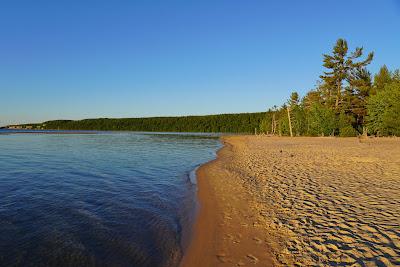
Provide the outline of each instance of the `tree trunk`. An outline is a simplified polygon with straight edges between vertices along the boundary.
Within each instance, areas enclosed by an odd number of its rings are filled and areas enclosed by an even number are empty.
[[[290,109],[288,105],[287,109],[288,119],[289,122],[290,136],[293,137],[292,127],[290,115]]]
[[[336,110],[338,108],[340,96],[341,94],[341,86],[339,83],[337,87],[337,92],[335,106]]]
[[[273,113],[272,120],[272,134],[275,135],[276,131],[276,126],[275,117],[275,113]]]

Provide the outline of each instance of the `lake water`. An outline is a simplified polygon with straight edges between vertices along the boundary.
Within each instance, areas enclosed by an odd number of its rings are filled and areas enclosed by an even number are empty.
[[[198,165],[213,159],[220,144],[217,138],[204,135],[125,133],[112,132],[92,134],[21,134],[0,135],[0,266],[175,266],[179,264],[186,239],[190,230],[196,205],[196,185],[190,180],[190,174]]]

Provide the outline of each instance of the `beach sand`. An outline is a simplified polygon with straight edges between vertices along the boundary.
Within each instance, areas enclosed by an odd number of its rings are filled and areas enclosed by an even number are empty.
[[[224,148],[219,151],[217,159],[202,166],[198,171],[198,194],[200,209],[194,229],[192,241],[182,261],[182,266],[395,266],[400,265],[400,138],[368,138],[364,139],[350,138],[284,138],[260,136],[233,136],[223,138]]]

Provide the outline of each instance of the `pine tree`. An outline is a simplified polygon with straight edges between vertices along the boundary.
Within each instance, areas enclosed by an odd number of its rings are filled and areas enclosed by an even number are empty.
[[[330,70],[325,72],[324,71],[324,75],[320,76],[328,90],[329,98],[334,98],[335,108],[338,110],[341,99],[342,101],[343,85],[344,81],[348,81],[354,73],[358,70],[362,69],[372,61],[373,57],[373,52],[369,53],[366,59],[362,61],[356,62],[354,61],[359,58],[363,55],[363,48],[357,47],[354,52],[353,52],[348,55],[348,45],[346,40],[342,39],[338,39],[333,49],[332,55],[324,54],[323,66]]]
[[[368,110],[367,125],[372,133],[379,135],[395,135],[400,136],[400,82],[395,81],[387,84],[383,90],[377,92],[377,94],[371,97],[368,102]]]
[[[386,84],[389,84],[392,80],[392,75],[390,71],[388,69],[386,65],[383,65],[380,69],[378,73],[374,76],[374,84],[373,89],[374,89],[372,93],[373,94],[375,95],[377,92],[383,90]]]
[[[346,89],[346,95],[347,101],[345,101],[345,107],[342,107],[342,111],[354,117],[354,126],[360,133],[364,124],[364,119],[367,113],[367,109],[366,107],[367,101],[371,93],[372,87],[372,80],[370,72],[364,68],[360,69],[357,69],[348,80],[349,85]]]
[[[293,106],[297,106],[299,102],[299,96],[297,92],[292,92],[290,98],[289,104],[293,107]]]
[[[393,72],[392,77],[392,81],[399,82],[400,82],[400,69],[397,69]]]

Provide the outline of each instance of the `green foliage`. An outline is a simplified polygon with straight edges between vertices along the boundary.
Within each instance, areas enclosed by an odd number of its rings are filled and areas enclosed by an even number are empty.
[[[400,82],[400,69],[397,69],[393,72],[392,77],[392,82]]]
[[[357,135],[357,131],[351,126],[346,126],[344,127],[339,129],[339,136],[344,137],[353,137]]]
[[[101,118],[97,119],[75,120],[62,120],[48,121],[43,124],[45,129],[76,130],[102,130],[125,131],[140,131],[163,132],[217,132],[240,133],[254,133],[254,129],[259,127],[260,123],[265,116],[265,113],[244,113],[240,114],[229,114],[198,116],[174,117],[131,118],[115,119]]]
[[[290,135],[289,122],[287,115],[285,114],[286,108],[287,107],[283,107],[282,110],[282,114],[280,115],[281,117],[278,122],[278,134],[281,135],[289,136]]]
[[[374,76],[374,89],[373,94],[375,94],[378,92],[383,90],[386,85],[387,84],[391,83],[392,79],[392,77],[391,73],[388,69],[386,65],[383,65],[380,69],[378,73]]]
[[[299,102],[299,96],[297,92],[292,92],[291,97],[290,95],[289,105],[292,106],[297,106]]]
[[[308,114],[308,133],[314,136],[325,135],[332,135],[336,128],[336,117],[334,111],[328,107],[322,105],[318,103],[314,103],[311,108]]]
[[[307,128],[307,118],[306,113],[303,107],[298,105],[291,109],[292,126],[293,128],[294,135],[298,136],[306,134]]]
[[[268,134],[272,133],[272,124],[273,112],[270,110],[265,113],[265,117],[261,120],[259,128],[260,132],[261,133]]]
[[[355,79],[355,73],[365,68],[373,59],[373,53],[369,53],[366,59],[356,62],[355,60],[360,58],[363,54],[363,48],[357,47],[354,52],[353,52],[348,55],[348,45],[346,40],[342,39],[338,39],[334,47],[333,48],[332,55],[324,54],[323,66],[329,70],[324,72],[324,75],[320,76],[324,83],[324,99],[329,103],[335,103],[334,108],[338,109],[340,104],[341,104],[343,92],[343,82],[346,81],[349,83]]]
[[[357,134],[357,132],[352,125],[354,122],[354,117],[352,117],[352,115],[347,114],[343,111],[338,115],[337,125],[339,132],[339,136],[344,137],[356,136]]]
[[[400,70],[390,71],[384,65],[372,80],[372,74],[365,68],[373,60],[373,53],[369,53],[365,60],[360,60],[363,54],[363,48],[357,48],[349,54],[348,43],[344,40],[339,38],[334,47],[331,55],[324,55],[323,66],[328,69],[321,78],[315,89],[308,92],[303,99],[299,101],[299,95],[295,91],[291,94],[289,100],[279,109],[269,110],[260,125],[260,129],[265,132],[270,132],[275,118],[277,126],[276,134],[289,135],[289,123],[286,105],[289,106],[292,128],[295,135],[308,135],[317,136],[324,135],[355,136],[363,132],[364,127],[368,126],[369,133],[383,135],[400,135]]]
[[[366,106],[367,100],[371,93],[372,88],[371,73],[364,68],[363,69],[359,69],[354,72],[353,77],[350,81],[349,85],[346,89],[345,94],[345,99],[341,108],[341,111],[346,111],[347,114],[351,115],[354,119],[353,123],[356,128],[360,128],[364,124],[364,120],[367,113]]]
[[[367,126],[370,132],[374,134],[381,135],[400,135],[400,82],[396,81],[386,85],[382,91],[378,91],[376,95],[371,97],[368,102],[368,109]]]

